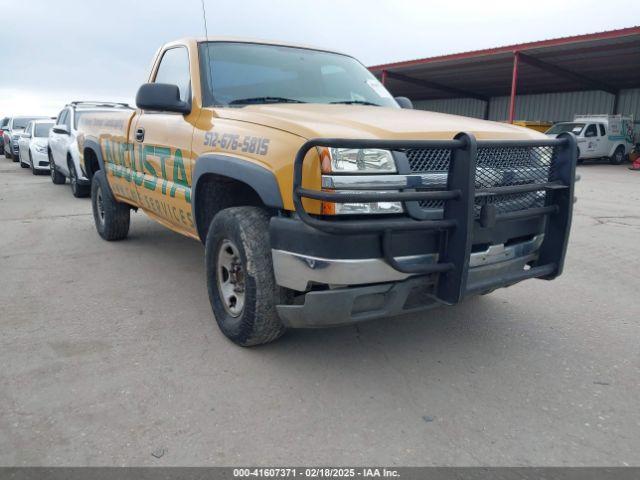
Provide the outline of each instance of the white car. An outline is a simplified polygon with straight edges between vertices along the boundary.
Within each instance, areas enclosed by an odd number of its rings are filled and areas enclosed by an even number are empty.
[[[18,162],[18,141],[28,123],[32,120],[49,118],[50,117],[34,116],[27,117],[25,116],[19,116],[15,117],[11,117],[5,129],[6,131],[4,138],[4,153],[6,158],[11,159],[15,162]]]
[[[55,123],[52,119],[46,120],[33,120],[28,123],[23,134],[18,138],[18,157],[21,167],[26,168],[31,168],[33,174],[36,175],[43,171],[49,171],[48,150],[48,140],[49,132]]]
[[[84,114],[89,112],[108,111],[115,109],[132,109],[127,104],[121,103],[99,102],[85,102],[75,101],[65,106],[59,114],[49,136],[48,154],[51,177],[54,184],[64,184],[69,177],[73,195],[77,197],[89,196],[90,190],[90,181],[81,167],[79,160],[79,155],[76,138],[79,121]]]

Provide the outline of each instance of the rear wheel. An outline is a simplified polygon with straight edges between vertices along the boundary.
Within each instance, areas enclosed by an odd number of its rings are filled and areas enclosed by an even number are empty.
[[[624,147],[620,145],[616,149],[613,154],[610,158],[610,163],[614,165],[619,165],[623,163],[625,158],[625,151]]]
[[[66,180],[66,177],[56,169],[56,166],[51,153],[49,150],[49,157],[50,173],[52,181],[55,184],[64,184]]]
[[[94,174],[92,179],[91,194],[93,214],[97,231],[102,238],[109,241],[120,240],[126,238],[128,234],[130,223],[130,208],[127,204],[117,201],[111,193],[104,172],[100,170]]]
[[[89,195],[90,191],[87,187],[78,183],[78,176],[74,164],[71,160],[68,165],[70,175],[69,176],[72,192],[75,198],[80,198],[85,197]]]
[[[205,249],[205,256],[208,292],[215,319],[223,333],[232,341],[241,346],[251,346],[270,342],[281,336],[285,330],[277,314],[276,305],[286,303],[287,291],[275,283],[268,234],[269,214],[259,207],[233,207],[221,211],[216,215],[211,223],[206,240]]]

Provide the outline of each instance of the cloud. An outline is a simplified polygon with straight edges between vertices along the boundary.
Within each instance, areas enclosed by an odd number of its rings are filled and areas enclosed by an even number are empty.
[[[352,54],[368,65],[624,27],[640,17],[640,3],[635,0],[612,0],[604,8],[602,2],[591,0],[516,2],[499,0],[491,2],[459,0],[455,2],[396,0],[205,0],[209,34],[271,39],[319,46]],[[33,0],[18,2],[0,1],[3,12],[10,11],[14,21],[3,23],[0,44],[3,70],[0,76],[0,115],[18,113],[49,113],[54,104],[56,112],[66,102],[76,99],[120,100],[133,98],[138,86],[145,81],[152,56],[163,43],[185,36],[203,36],[201,0],[150,0],[146,1],[116,0]]]

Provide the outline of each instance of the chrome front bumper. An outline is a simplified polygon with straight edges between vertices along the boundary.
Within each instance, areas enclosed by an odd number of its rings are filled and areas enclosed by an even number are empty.
[[[407,279],[411,274],[400,272],[392,267],[382,258],[354,259],[331,259],[308,256],[282,250],[273,249],[272,254],[276,283],[281,286],[298,291],[307,291],[312,284],[328,285],[332,287],[340,287],[400,281]],[[471,253],[469,264],[469,276],[475,276],[485,267],[501,263],[519,265],[518,260],[527,260],[523,263],[531,261],[543,242],[544,235],[540,234],[527,241],[509,245],[492,245],[484,251]],[[397,257],[398,261],[423,265],[438,263],[438,254],[427,254],[401,257]]]

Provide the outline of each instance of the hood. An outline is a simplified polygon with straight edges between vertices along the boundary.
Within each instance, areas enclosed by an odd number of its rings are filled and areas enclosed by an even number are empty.
[[[307,139],[317,137],[336,138],[387,139],[411,139],[415,140],[430,139],[451,139],[460,132],[472,133],[479,139],[545,139],[545,135],[528,128],[507,124],[454,115],[419,110],[353,105],[299,104],[271,104],[247,106],[240,108],[224,108],[214,110],[218,117],[253,123],[289,132]]]

